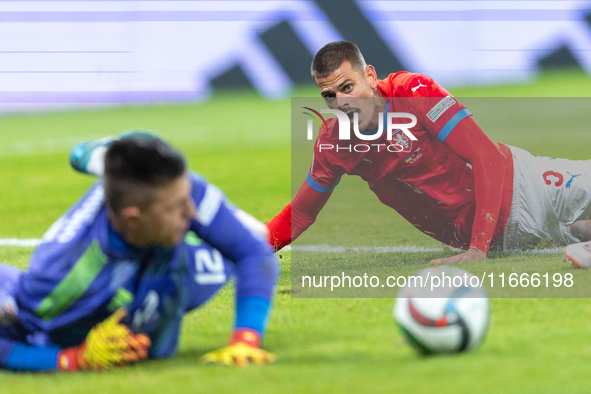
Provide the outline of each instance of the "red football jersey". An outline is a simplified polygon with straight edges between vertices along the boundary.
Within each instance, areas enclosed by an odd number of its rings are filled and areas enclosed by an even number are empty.
[[[381,202],[393,208],[422,232],[448,245],[459,248],[476,247],[485,251],[500,238],[507,222],[511,206],[513,179],[513,165],[511,152],[506,145],[494,143],[483,134],[485,138],[507,157],[507,161],[493,164],[504,167],[504,176],[497,186],[492,188],[482,200],[490,198],[489,193],[500,194],[500,209],[495,212],[491,215],[485,203],[481,203],[477,215],[478,229],[473,228],[476,210],[475,175],[471,164],[459,156],[444,142],[460,122],[471,114],[466,107],[428,76],[406,72],[399,72],[379,81],[377,86],[387,102],[387,112],[404,112],[416,115],[417,125],[409,129],[418,140],[412,141],[402,130],[394,131],[392,141],[387,139],[386,125],[381,136],[373,141],[363,141],[351,133],[351,140],[339,140],[339,130],[337,118],[328,119],[328,130],[321,130],[315,144],[313,161],[307,180],[308,185],[317,192],[330,193],[344,174],[356,175],[365,180]],[[293,222],[297,225],[298,212],[293,211]],[[409,123],[409,119],[399,118],[397,123]],[[310,225],[298,224],[305,229]]]

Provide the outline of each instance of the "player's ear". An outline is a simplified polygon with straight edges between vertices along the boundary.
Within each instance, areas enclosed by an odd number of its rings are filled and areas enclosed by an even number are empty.
[[[377,80],[378,82],[377,74],[374,67],[372,65],[368,65],[365,70],[365,75],[368,80],[370,84],[371,89],[375,89],[377,86]]]
[[[120,211],[119,215],[120,219],[124,222],[126,227],[131,228],[136,228],[140,223],[140,218],[141,212],[139,207],[135,206],[127,206]]]

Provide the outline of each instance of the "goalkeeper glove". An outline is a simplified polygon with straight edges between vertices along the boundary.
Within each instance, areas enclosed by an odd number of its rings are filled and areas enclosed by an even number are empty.
[[[230,366],[230,365],[245,366],[250,362],[258,364],[273,363],[277,360],[274,354],[259,348],[260,342],[260,334],[254,330],[246,329],[236,329],[233,334],[227,346],[221,349],[206,354],[198,361],[202,364],[207,365],[220,364]]]
[[[109,369],[115,366],[122,366],[148,358],[148,350],[151,345],[149,337],[145,334],[135,334],[120,321],[128,314],[126,310],[121,308],[108,318],[94,327],[88,334],[85,341],[79,345],[61,350],[58,354],[58,369],[71,371],[80,370],[100,370]]]

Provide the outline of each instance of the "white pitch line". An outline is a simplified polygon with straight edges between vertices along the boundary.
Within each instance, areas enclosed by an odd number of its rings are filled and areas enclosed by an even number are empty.
[[[67,136],[55,138],[50,138],[30,140],[20,140],[9,142],[4,142],[0,143],[0,158],[25,156],[29,156],[43,154],[50,154],[62,152],[68,152],[77,142],[88,140],[93,136],[76,135],[78,136]],[[184,142],[190,142],[195,141],[196,137],[187,137],[189,138],[175,139],[175,141]],[[184,133],[190,135],[197,131],[201,131],[201,127],[188,129],[193,133]]]
[[[64,136],[66,137],[41,139],[33,140],[19,140],[11,142],[0,143],[0,158],[11,157],[27,156],[39,154],[48,154],[62,152],[68,152],[75,143],[89,139],[82,136]]]
[[[319,253],[333,253],[356,252],[390,253],[410,253],[433,252],[443,252],[443,248],[432,247],[408,246],[392,246],[362,247],[354,247],[332,246],[324,244],[322,245],[298,245],[291,248],[292,251],[301,251]],[[507,253],[516,254],[552,254],[561,253],[565,248],[556,247],[558,248],[541,249],[527,250],[523,251],[519,250],[511,251],[507,251]],[[452,249],[457,252],[461,252],[461,249]]]
[[[350,251],[359,252],[374,252],[378,253],[399,252],[413,253],[442,251],[442,248],[430,248],[414,246],[397,246],[387,247],[383,246],[369,247],[356,247],[332,246],[324,244],[322,245],[311,245],[293,246],[291,251],[301,251],[323,253],[341,253]]]
[[[368,247],[354,247],[332,246],[324,244],[320,245],[311,245],[293,246],[289,245],[280,250],[280,252],[288,252],[293,250],[317,253],[333,253],[356,252],[389,253],[412,253],[435,252],[442,252],[443,249],[434,247],[408,246],[390,246]],[[41,240],[35,239],[0,238],[0,246],[33,247],[37,246]],[[523,251],[510,251],[507,253],[532,254],[555,254],[562,253],[563,248],[550,248],[548,249],[538,249]],[[459,252],[462,250],[456,249],[452,250]]]
[[[33,247],[37,246],[40,242],[42,240],[38,239],[27,239],[7,238],[0,238],[0,246],[6,246],[29,247]]]

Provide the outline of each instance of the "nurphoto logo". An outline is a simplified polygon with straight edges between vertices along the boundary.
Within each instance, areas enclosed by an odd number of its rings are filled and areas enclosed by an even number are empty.
[[[351,119],[349,114],[337,109],[321,109],[319,112],[309,107],[302,107],[313,113],[303,112],[313,118],[307,120],[307,140],[313,140],[313,119],[317,122],[320,127],[328,131],[328,125],[326,119],[320,114],[332,114],[336,116],[338,122],[339,140],[347,141],[351,139],[351,123],[353,126],[353,131],[356,137],[363,141],[374,141],[381,137],[384,131],[384,123],[386,127],[387,138],[388,144],[361,144],[344,146],[329,144],[320,144],[318,149],[323,150],[337,149],[337,151],[344,150],[359,152],[368,152],[372,147],[376,147],[378,152],[382,149],[391,152],[410,152],[411,142],[418,140],[409,129],[413,127],[417,124],[417,120],[416,116],[410,113],[402,112],[387,112],[385,118],[383,112],[378,112],[378,118],[385,121],[378,121],[378,128],[371,133],[364,133],[359,130],[359,116],[358,112],[352,112],[353,119]],[[394,123],[399,119],[409,119],[411,122],[403,123]]]

